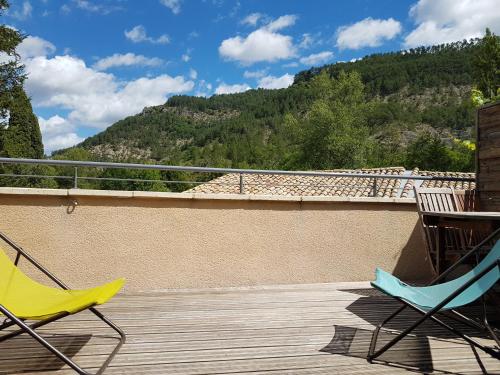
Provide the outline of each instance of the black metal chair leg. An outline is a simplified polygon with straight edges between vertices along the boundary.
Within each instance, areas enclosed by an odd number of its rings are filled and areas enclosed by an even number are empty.
[[[447,318],[449,318],[455,321],[466,325],[470,327],[478,330],[482,332],[486,332],[487,328],[475,320],[472,319],[462,314],[455,310],[450,310],[445,313],[452,313],[450,314],[445,314]]]
[[[489,323],[488,319],[486,303],[485,297],[484,294],[481,298],[483,317],[483,322],[485,327],[487,331],[490,335],[492,339],[496,342],[496,344],[500,349],[500,340],[496,333],[495,334],[494,330]]]
[[[495,329],[490,325],[487,317],[485,313],[484,318],[484,320],[483,321],[486,328],[492,338],[496,343],[496,344],[500,349],[500,339],[495,332]]]
[[[88,309],[92,312],[104,322],[119,334],[123,343],[125,342],[126,338],[126,336],[124,332],[115,324],[94,307],[92,307]]]
[[[478,348],[495,358],[500,358],[500,353],[496,351],[491,348],[486,347],[480,344],[468,336],[451,326],[441,321],[441,320],[434,316],[434,313],[427,312],[420,309],[410,304],[403,302],[405,305],[422,314],[423,316],[413,324],[395,337],[395,338],[385,345],[380,349],[374,353],[371,353],[368,358],[370,362],[384,353],[389,349],[396,344],[425,321],[426,319],[430,319],[463,339],[468,343],[473,346]]]
[[[420,325],[424,321],[421,319],[409,327],[399,334],[393,339],[382,347],[382,348],[375,352],[369,355],[367,359],[370,363],[376,358],[380,356],[406,336],[414,329]]]
[[[27,333],[36,340],[43,346],[59,358],[79,374],[84,375],[91,375],[80,367],[69,358],[51,344],[45,339],[41,336],[28,325],[11,313],[6,309],[2,306],[0,306],[0,311],[10,319],[16,323],[23,331]]]
[[[454,310],[449,311],[461,319],[457,319],[456,317],[448,315],[446,316],[454,320],[467,325],[473,328],[475,328],[482,332],[488,333],[492,339],[496,342],[496,344],[500,349],[500,340],[498,336],[495,332],[495,330],[489,323],[484,298],[482,298],[483,321],[483,325],[472,319],[467,317],[460,313]]]
[[[88,309],[92,312],[104,322],[120,335],[120,341],[113,351],[108,357],[99,370],[96,375],[100,374],[104,371],[126,341],[126,337],[125,333],[121,329],[105,316],[101,312],[94,308]]]
[[[0,304],[0,312],[9,318],[13,322],[22,329],[11,333],[2,337],[5,341],[5,336],[9,336],[8,339],[22,333],[27,333],[66,364],[80,375],[94,375],[83,369],[71,359],[69,358],[63,353],[56,348],[44,338],[36,332],[33,328],[42,326],[63,317],[64,316],[59,316],[36,323],[30,326],[26,324],[23,320],[18,318],[4,307]],[[125,341],[125,335],[123,331],[95,308],[89,308],[92,312],[120,335],[120,341],[108,358],[95,374],[96,375],[102,374],[123,344]],[[69,314],[64,314],[65,316]]]
[[[469,344],[482,350],[488,354],[496,358],[500,358],[499,353],[492,349],[484,346],[480,344],[473,339],[467,335],[463,333],[434,316],[430,316],[429,318],[433,321],[465,340]]]
[[[370,344],[369,351],[367,356],[367,360],[371,363],[374,358],[377,358],[374,356],[374,352],[376,348],[377,338],[378,340],[378,335],[382,327],[395,317],[401,313],[407,306],[403,304],[402,306],[388,317],[385,320],[378,324],[372,336],[372,338]]]
[[[62,313],[64,314],[59,314],[51,318],[39,321],[28,326],[33,330],[55,321],[69,315],[66,313]],[[0,342],[2,342],[6,340],[17,336],[23,333],[25,333],[25,329],[20,329],[15,331],[14,331],[4,335],[0,337]],[[12,320],[12,324],[14,325],[18,324]],[[24,318],[19,320],[24,321]]]

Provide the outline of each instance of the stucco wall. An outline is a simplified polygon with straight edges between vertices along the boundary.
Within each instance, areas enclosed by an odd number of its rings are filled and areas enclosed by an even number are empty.
[[[371,280],[376,265],[393,272],[405,279],[422,279],[430,275],[414,204],[398,200],[355,199],[351,200],[303,198],[277,199],[237,196],[218,197],[174,194],[87,191],[83,190],[37,190],[0,188],[1,230],[29,251],[40,261],[73,287],[86,287],[121,276],[128,278],[127,290],[233,286]]]

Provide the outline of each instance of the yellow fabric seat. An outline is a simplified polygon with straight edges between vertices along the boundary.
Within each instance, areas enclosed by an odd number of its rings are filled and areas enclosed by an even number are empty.
[[[42,320],[61,313],[66,312],[70,314],[76,313],[92,306],[103,304],[113,297],[122,287],[126,280],[122,278],[94,288],[82,290],[64,290],[43,285],[33,280],[23,273],[11,260],[1,248],[0,251],[0,304],[2,305],[19,318],[34,320]]]

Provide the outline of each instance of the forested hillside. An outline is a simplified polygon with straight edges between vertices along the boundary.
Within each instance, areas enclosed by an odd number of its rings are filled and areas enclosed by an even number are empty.
[[[320,72],[326,70],[333,76],[337,76],[342,71],[356,71],[360,73],[366,86],[367,93],[372,96],[381,95],[388,95],[406,88],[410,89],[410,93],[418,93],[425,89],[453,85],[457,86],[470,85],[473,80],[473,58],[478,46],[478,40],[463,41],[438,45],[382,54],[374,54],[354,62],[341,63],[315,68],[298,73],[295,79],[296,83],[308,81]]]
[[[164,105],[146,108],[139,114],[123,119],[74,148],[57,152],[56,158],[82,158],[99,160],[135,161],[187,165],[229,167],[308,169],[352,168],[403,165],[408,168],[418,167],[426,169],[473,170],[473,146],[468,142],[473,139],[474,109],[471,100],[471,89],[475,83],[474,62],[481,48],[482,40],[472,40],[449,44],[369,56],[357,61],[338,63],[304,71],[296,75],[294,84],[287,89],[273,90],[257,89],[238,94],[216,95],[209,98],[184,96],[171,97]]]

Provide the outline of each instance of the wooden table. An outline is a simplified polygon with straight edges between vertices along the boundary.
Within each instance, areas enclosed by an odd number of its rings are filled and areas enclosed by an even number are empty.
[[[424,211],[422,214],[422,218],[425,224],[437,227],[437,237],[436,242],[437,246],[436,253],[436,270],[439,275],[445,268],[444,262],[445,258],[444,249],[445,251],[445,234],[446,228],[453,228],[479,230],[490,233],[500,227],[500,212],[489,212],[485,211],[471,212],[446,212],[436,211],[432,212],[428,211]]]

